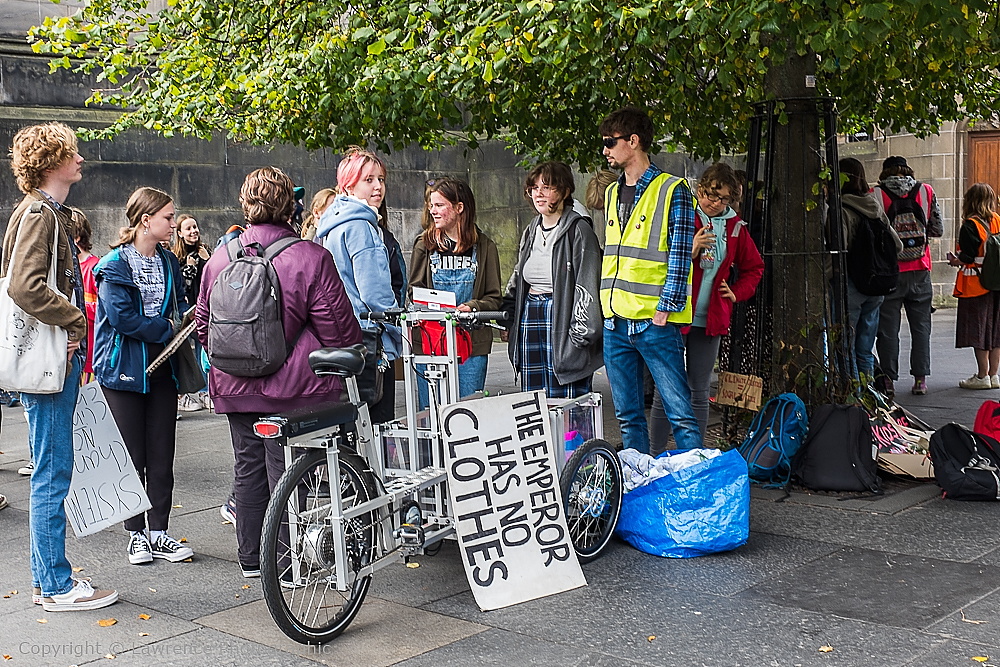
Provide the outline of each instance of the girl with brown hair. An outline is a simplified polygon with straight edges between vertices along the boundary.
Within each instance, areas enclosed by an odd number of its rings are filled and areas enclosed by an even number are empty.
[[[962,222],[958,235],[957,254],[949,253],[949,264],[959,269],[953,294],[958,300],[956,323],[956,348],[973,347],[978,371],[967,379],[960,381],[958,386],[964,389],[1000,389],[998,373],[1000,366],[1000,292],[987,290],[979,281],[985,255],[986,242],[990,235],[1000,233],[1000,215],[996,214],[997,199],[993,188],[985,183],[975,183],[965,194],[963,201]]]
[[[499,310],[502,299],[499,258],[496,244],[476,226],[475,200],[469,185],[461,180],[444,176],[428,186],[427,207],[433,224],[417,238],[412,251],[409,278],[410,289],[418,287],[447,291],[455,293],[458,312]],[[459,390],[462,397],[484,389],[488,355],[491,350],[493,336],[490,327],[472,331],[472,356],[459,366]],[[428,405],[427,386],[423,380],[419,383],[422,407]]]
[[[128,225],[120,229],[119,239],[94,270],[98,290],[94,362],[95,373],[152,505],[148,511],[123,522],[130,534],[127,553],[131,564],[149,563],[156,557],[177,563],[193,557],[193,550],[167,534],[174,479],[173,470],[176,439],[176,412],[177,388],[173,358],[148,375],[146,369],[175,334],[173,321],[185,308],[180,267],[176,257],[160,245],[173,235],[175,209],[170,195],[160,190],[143,186],[133,193],[126,206]]]

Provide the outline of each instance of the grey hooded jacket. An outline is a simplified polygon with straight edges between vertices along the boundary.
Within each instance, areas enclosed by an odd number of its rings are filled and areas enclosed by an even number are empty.
[[[552,258],[553,295],[551,339],[553,372],[561,385],[587,378],[603,365],[603,319],[599,297],[600,276],[602,252],[590,219],[567,207],[559,221],[553,237]],[[523,266],[530,253],[532,242],[541,219],[540,214],[532,220],[522,234],[516,268],[508,282],[505,301],[514,301],[513,319],[509,321],[512,330],[508,344],[508,353],[516,373],[520,373],[520,324],[529,287],[521,276]]]

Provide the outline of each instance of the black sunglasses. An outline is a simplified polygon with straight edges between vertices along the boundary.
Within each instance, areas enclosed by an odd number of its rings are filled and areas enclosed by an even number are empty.
[[[614,148],[619,140],[627,140],[630,138],[626,136],[612,136],[610,137],[606,137],[602,139],[602,143],[604,148],[610,149]]]

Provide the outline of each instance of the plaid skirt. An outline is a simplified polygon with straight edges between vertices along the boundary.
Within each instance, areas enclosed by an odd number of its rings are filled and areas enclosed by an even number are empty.
[[[544,390],[548,398],[576,398],[591,391],[591,378],[586,378],[565,385],[559,384],[552,369],[552,347],[551,343],[552,321],[552,295],[528,294],[522,313],[519,336],[521,385],[522,391]]]

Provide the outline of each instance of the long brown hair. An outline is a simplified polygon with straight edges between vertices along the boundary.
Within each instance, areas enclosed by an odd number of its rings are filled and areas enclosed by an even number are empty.
[[[962,214],[963,220],[977,217],[988,226],[997,205],[997,198],[993,189],[988,183],[974,183],[963,196],[963,205]]]
[[[459,215],[458,232],[454,252],[461,253],[466,251],[478,242],[478,231],[475,223],[476,213],[475,200],[470,187],[465,181],[449,177],[437,179],[428,188],[425,196],[429,206],[430,195],[437,192],[453,205],[463,204],[463,210]],[[438,250],[448,250],[451,246],[445,239],[445,233],[432,225],[423,234],[424,243],[426,248],[431,251]]]
[[[119,239],[109,247],[113,249],[123,245],[133,243],[138,233],[138,228],[142,220],[143,215],[153,215],[173,201],[170,195],[159,189],[148,187],[140,187],[132,193],[126,206],[126,214],[128,225],[119,229]]]

